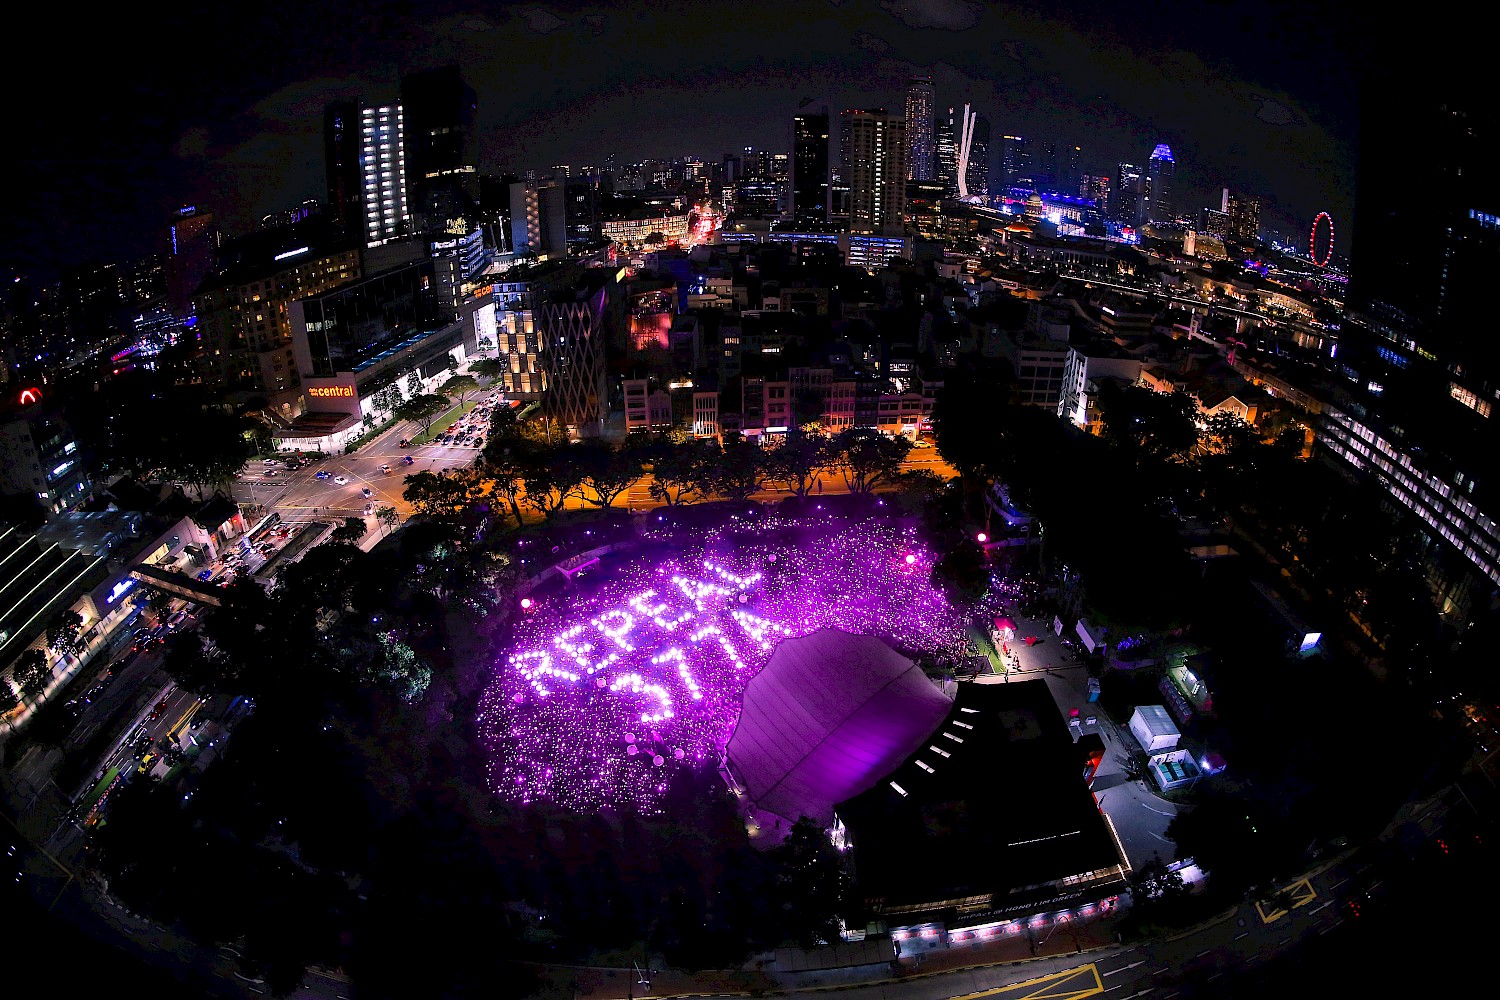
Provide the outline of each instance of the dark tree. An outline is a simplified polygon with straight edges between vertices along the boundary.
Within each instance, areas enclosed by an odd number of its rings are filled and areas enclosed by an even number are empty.
[[[805,948],[837,941],[845,902],[846,876],[840,856],[815,822],[805,817],[795,823],[782,844],[770,852],[775,868],[774,881],[776,897],[779,903],[785,937]]]
[[[713,492],[728,499],[743,500],[762,489],[768,472],[768,456],[765,450],[757,443],[747,439],[736,431],[725,436],[722,448],[715,464],[716,470],[713,485]]]
[[[406,477],[403,495],[418,513],[441,519],[455,519],[471,508],[481,494],[483,483],[469,470],[451,470],[443,473],[419,472]]]
[[[641,465],[637,456],[624,449],[616,449],[601,441],[591,440],[570,447],[582,473],[580,496],[586,504],[606,508],[611,507],[614,500],[642,477]]]
[[[806,431],[798,427],[792,427],[768,453],[769,478],[783,484],[797,496],[805,498],[812,492],[820,474],[831,466],[837,459],[827,438],[818,433]]]
[[[339,542],[356,543],[368,532],[368,526],[362,517],[345,517],[340,525],[334,528],[329,537],[333,541]]]
[[[945,590],[956,599],[966,602],[976,602],[982,598],[989,587],[990,577],[983,550],[977,543],[966,539],[962,541],[942,557],[934,566],[932,573],[933,582]]]
[[[1187,457],[1200,440],[1196,424],[1197,406],[1193,398],[1185,392],[1160,393],[1147,387],[1107,381],[1101,391],[1100,402],[1104,423],[1104,436],[1139,466],[1144,463],[1159,464]]]
[[[712,491],[716,468],[711,450],[698,442],[691,441],[672,445],[652,462],[652,479],[648,489],[651,495],[668,506],[687,504]]]
[[[437,393],[423,393],[411,397],[394,409],[394,416],[398,419],[422,425],[424,434],[428,433],[433,418],[448,408],[451,402],[448,397]]]
[[[34,648],[28,648],[19,655],[12,669],[12,679],[23,696],[35,700],[44,692],[52,676],[52,669],[45,652]]]
[[[83,623],[82,617],[76,612],[70,609],[65,609],[58,612],[49,623],[46,632],[47,646],[60,655],[66,655],[76,652],[80,645],[80,633]]]
[[[848,428],[835,435],[829,448],[836,457],[836,465],[851,493],[870,493],[878,485],[891,482],[901,473],[901,468],[912,447],[912,442],[904,436],[891,437],[873,428]]]

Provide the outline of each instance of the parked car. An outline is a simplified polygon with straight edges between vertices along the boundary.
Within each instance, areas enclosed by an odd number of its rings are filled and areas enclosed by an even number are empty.
[[[334,478],[334,482],[338,485],[347,485],[348,481],[347,477],[343,476],[338,476]]]

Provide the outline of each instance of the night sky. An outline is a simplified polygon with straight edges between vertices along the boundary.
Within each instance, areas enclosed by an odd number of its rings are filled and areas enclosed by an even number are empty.
[[[400,73],[457,61],[479,96],[483,172],[550,166],[694,154],[713,158],[745,144],[784,150],[798,103],[901,107],[906,80],[913,72],[933,75],[940,105],[970,101],[989,118],[995,138],[1007,132],[1084,146],[1084,167],[1112,172],[1118,159],[1144,163],[1155,143],[1168,142],[1178,156],[1178,204],[1196,212],[1224,183],[1263,197],[1263,227],[1302,231],[1318,210],[1351,220],[1357,108],[1356,68],[1363,59],[1370,26],[1323,0],[1228,0],[978,4],[960,0],[852,0],[490,4],[383,0],[176,6],[166,14],[115,4],[35,32],[8,31],[5,70],[11,96],[10,207],[0,246],[0,265],[47,271],[84,260],[121,261],[155,250],[166,214],[185,203],[213,210],[231,232],[252,228],[262,214],[324,193],[320,130],[323,104],[340,96],[394,100]],[[39,44],[51,51],[45,75],[36,72]]]

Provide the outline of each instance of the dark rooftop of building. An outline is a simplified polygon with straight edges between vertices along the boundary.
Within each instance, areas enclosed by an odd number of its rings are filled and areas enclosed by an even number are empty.
[[[896,770],[863,793],[835,807],[847,829],[860,884],[867,899],[881,899],[885,907],[907,907],[993,893],[995,909],[1053,894],[1045,886],[1068,877],[1111,868],[1121,862],[1115,844],[1083,776],[1083,761],[1045,680],[995,685],[963,684],[943,724]]]

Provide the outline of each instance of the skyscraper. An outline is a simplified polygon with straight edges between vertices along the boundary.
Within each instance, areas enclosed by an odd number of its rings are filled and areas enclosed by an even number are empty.
[[[1466,609],[1488,605],[1500,578],[1500,410],[1500,365],[1493,344],[1493,280],[1500,269],[1500,164],[1491,151],[1500,134],[1500,123],[1482,77],[1488,68],[1479,62],[1441,75],[1374,74],[1363,96],[1356,201],[1359,231],[1351,262],[1347,313],[1334,359],[1340,396],[1321,416],[1318,431],[1321,445],[1370,477],[1422,522],[1435,547],[1426,569],[1436,592],[1460,621]]]
[[[364,222],[361,210],[362,196],[360,109],[354,101],[342,101],[329,104],[324,112],[324,146],[328,211],[333,218],[351,234],[363,233]]]
[[[543,349],[542,360],[546,377],[546,393],[543,399],[543,413],[568,431],[570,437],[594,437],[602,430],[606,404],[604,312],[609,290],[602,287],[584,297],[573,301],[557,301],[540,304],[535,311],[535,323]]]
[[[1145,222],[1169,222],[1173,220],[1173,175],[1175,167],[1172,151],[1167,144],[1161,143],[1155,147],[1148,162],[1146,189],[1147,204]]]
[[[424,231],[463,234],[472,229],[478,195],[478,138],[476,128],[477,99],[473,90],[466,85],[456,65],[404,76],[401,83],[409,188],[409,208]]]
[[[1002,183],[1007,188],[1033,188],[1035,183],[1029,147],[1026,139],[1016,135],[1005,135],[1001,141],[1001,163]]]
[[[1228,234],[1242,242],[1252,242],[1259,238],[1259,214],[1260,208],[1258,199],[1234,192],[1226,188],[1222,190],[1221,211],[1228,219]]]
[[[990,194],[990,126],[988,120],[982,115],[975,113],[968,161],[967,186],[970,194],[983,197]]]
[[[361,144],[360,165],[363,183],[364,223],[365,245],[369,247],[377,246],[408,231],[410,223],[407,200],[407,173],[402,106],[395,104],[363,108],[361,112]]]
[[[1138,165],[1122,162],[1118,164],[1116,183],[1110,199],[1110,213],[1113,218],[1133,226],[1139,226],[1144,220],[1144,203],[1146,188],[1145,172]]]
[[[903,235],[906,202],[907,152],[904,115],[894,115],[878,109],[852,112],[850,116],[850,232],[858,234]]]
[[[961,124],[957,120],[957,110],[950,106],[945,113],[939,115],[935,127],[935,171],[932,179],[943,185],[946,196],[951,196],[957,192],[957,163]]]
[[[923,181],[934,179],[935,163],[935,91],[929,77],[915,78],[910,82],[906,96],[905,114],[908,151],[908,179]]]
[[[791,217],[797,225],[827,223],[829,216],[830,159],[829,154],[830,143],[829,116],[826,112],[815,114],[800,114],[793,117],[793,139],[791,193]]]
[[[168,240],[165,266],[168,301],[173,314],[182,320],[194,313],[192,297],[204,280],[215,270],[221,238],[212,213],[185,206],[173,216],[168,227]]]

